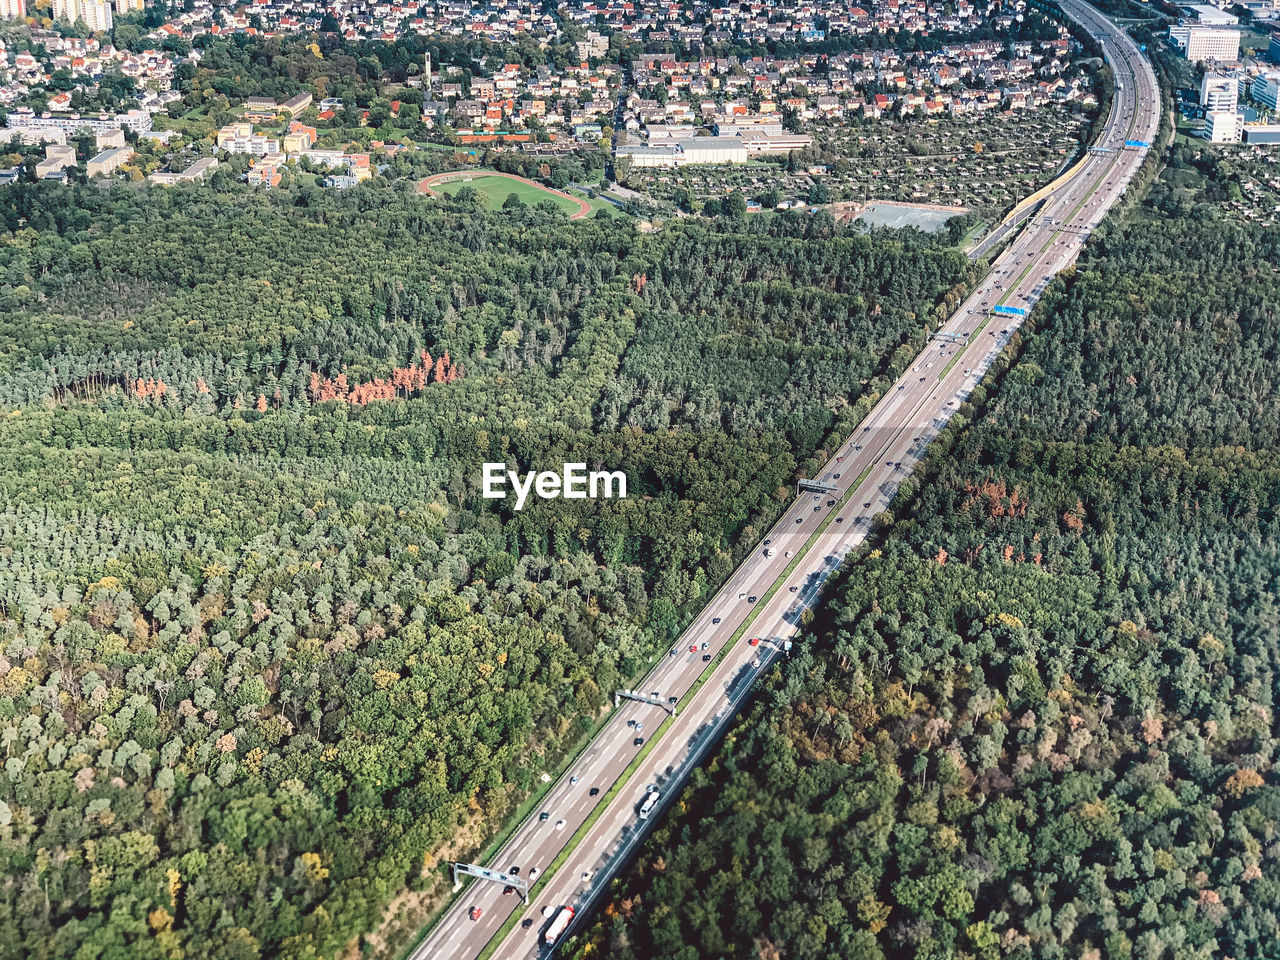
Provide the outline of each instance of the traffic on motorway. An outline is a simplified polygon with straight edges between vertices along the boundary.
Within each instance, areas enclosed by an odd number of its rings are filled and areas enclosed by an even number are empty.
[[[1132,39],[1082,0],[1063,0],[1062,8],[1098,38],[1118,82],[1110,116],[1085,162],[1055,186],[984,278],[885,395],[764,538],[633,693],[641,699],[624,699],[595,737],[486,866],[531,884],[528,904],[518,885],[473,881],[411,954],[411,960],[470,960],[485,954],[504,959],[538,957],[552,951],[587,910],[694,762],[733,717],[756,677],[785,653],[799,629],[800,613],[815,602],[824,581],[868,535],[874,514],[886,507],[900,484],[972,391],[1057,272],[1074,262],[1084,242],[1127,186],[1146,154],[1159,128],[1159,95],[1154,74]]]

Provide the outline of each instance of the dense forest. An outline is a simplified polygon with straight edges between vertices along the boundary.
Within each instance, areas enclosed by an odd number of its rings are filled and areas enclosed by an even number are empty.
[[[492,213],[395,189],[248,191],[216,176],[210,185],[162,190],[16,184],[4,194],[0,265],[0,649],[0,876],[0,954],[78,957],[332,957],[349,947],[391,954],[445,886],[437,858],[478,848],[522,795],[599,717],[611,690],[638,672],[699,605],[781,507],[804,460],[860,416],[970,278],[966,259],[925,236],[853,235],[821,217],[674,224],[654,235],[608,215],[573,224],[547,206]],[[534,503],[519,513],[478,497],[481,462],[544,468],[572,459],[629,473],[629,500]]]
[[[1169,191],[1158,185],[1148,206],[1095,232],[1077,269],[1053,285],[1032,320],[1041,327],[1012,346],[1020,359],[995,387],[980,388],[895,505],[895,519],[847,570],[798,652],[773,673],[753,710],[686,790],[574,951],[577,957],[656,958],[1083,958],[1125,960],[1280,956],[1280,783],[1276,775],[1280,470],[1274,456],[1280,436],[1280,232],[1221,222],[1208,202],[1191,221],[1167,214]]]

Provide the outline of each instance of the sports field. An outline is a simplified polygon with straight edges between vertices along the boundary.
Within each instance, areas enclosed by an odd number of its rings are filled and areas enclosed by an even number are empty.
[[[578,219],[588,214],[591,208],[586,201],[546,187],[520,177],[494,172],[478,171],[474,173],[461,173],[455,172],[433,176],[420,182],[419,189],[426,193],[454,195],[464,187],[471,187],[480,195],[486,208],[493,210],[500,209],[508,196],[514,193],[521,201],[530,206],[549,199],[567,212],[571,219]]]

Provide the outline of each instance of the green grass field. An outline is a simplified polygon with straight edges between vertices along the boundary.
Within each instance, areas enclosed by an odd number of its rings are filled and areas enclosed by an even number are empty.
[[[478,174],[466,181],[459,180],[432,186],[435,191],[453,196],[464,187],[469,186],[476,190],[480,195],[486,208],[492,210],[499,210],[508,196],[513,193],[517,195],[521,201],[530,206],[546,200],[551,200],[568,214],[577,213],[578,207],[572,202],[533,185],[526,184],[501,177]]]

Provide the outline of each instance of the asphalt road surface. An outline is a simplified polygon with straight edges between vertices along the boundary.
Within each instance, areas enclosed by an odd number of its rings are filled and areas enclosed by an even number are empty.
[[[980,283],[816,478],[833,486],[833,492],[802,493],[637,689],[639,693],[680,698],[677,715],[654,743],[647,741],[668,717],[664,707],[626,700],[486,867],[527,877],[539,870],[527,908],[499,884],[475,880],[412,953],[411,960],[473,960],[501,933],[491,955],[499,960],[539,957],[551,952],[542,935],[561,906],[575,905],[578,922],[643,832],[637,810],[653,786],[669,800],[679,788],[690,759],[730,720],[753,680],[782,654],[783,644],[798,632],[799,613],[815,602],[821,583],[865,537],[874,514],[885,507],[926,447],[968,395],[1022,320],[1006,310],[1029,310],[1052,276],[1075,260],[1086,237],[1120,195],[1146,155],[1145,147],[1125,147],[1125,141],[1153,142],[1159,126],[1159,96],[1155,77],[1134,43],[1093,8],[1078,0],[1062,0],[1062,7],[1099,39],[1120,83],[1103,134],[1079,174],[1053,193]],[[545,873],[581,829],[571,854],[552,873]],[[626,769],[647,748],[642,763],[625,778]],[[519,910],[518,920],[502,933],[503,924]]]

